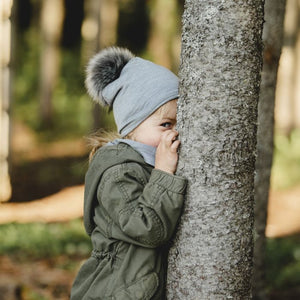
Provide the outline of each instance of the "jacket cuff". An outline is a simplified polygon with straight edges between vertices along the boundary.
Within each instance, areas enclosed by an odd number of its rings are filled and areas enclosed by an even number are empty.
[[[166,189],[176,193],[183,194],[184,194],[187,186],[187,179],[181,176],[171,174],[158,169],[153,169],[149,181],[149,183],[156,184],[165,188]]]

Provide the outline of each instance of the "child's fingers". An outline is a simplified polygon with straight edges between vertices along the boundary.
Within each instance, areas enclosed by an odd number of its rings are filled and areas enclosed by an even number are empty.
[[[165,132],[164,132],[161,138],[161,140],[170,145],[171,144],[172,144],[174,140],[175,142],[177,135],[178,137],[178,132],[174,130],[169,130]]]
[[[172,152],[177,152],[178,148],[180,144],[180,140],[176,140],[171,144],[171,148],[170,146]]]

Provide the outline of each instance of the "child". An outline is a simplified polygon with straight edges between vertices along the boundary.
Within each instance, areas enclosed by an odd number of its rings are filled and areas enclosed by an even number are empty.
[[[98,299],[115,299],[119,300],[146,299],[165,299],[165,289],[167,258],[167,243],[173,234],[181,212],[186,185],[186,179],[175,175],[178,157],[177,150],[180,142],[177,138],[178,133],[174,130],[176,123],[176,113],[178,93],[178,78],[170,71],[149,61],[136,57],[126,49],[111,47],[102,51],[90,60],[87,70],[86,85],[89,93],[95,101],[112,108],[119,133],[121,137],[98,149],[93,156],[85,180],[84,219],[85,229],[91,237],[93,248],[91,256],[82,266],[72,287],[71,300]]]

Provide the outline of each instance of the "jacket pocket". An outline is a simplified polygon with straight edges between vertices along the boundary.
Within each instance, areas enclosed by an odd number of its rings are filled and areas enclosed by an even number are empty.
[[[125,288],[123,288],[113,293],[113,295],[112,299],[115,300],[149,300],[155,293],[159,285],[159,280],[157,274],[153,272],[144,276]]]

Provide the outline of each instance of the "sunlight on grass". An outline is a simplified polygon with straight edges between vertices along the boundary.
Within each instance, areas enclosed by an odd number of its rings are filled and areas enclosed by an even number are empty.
[[[290,138],[284,135],[279,134],[275,135],[274,148],[274,155],[272,171],[271,180],[271,187],[274,189],[285,189],[300,184],[300,129],[292,131]]]

